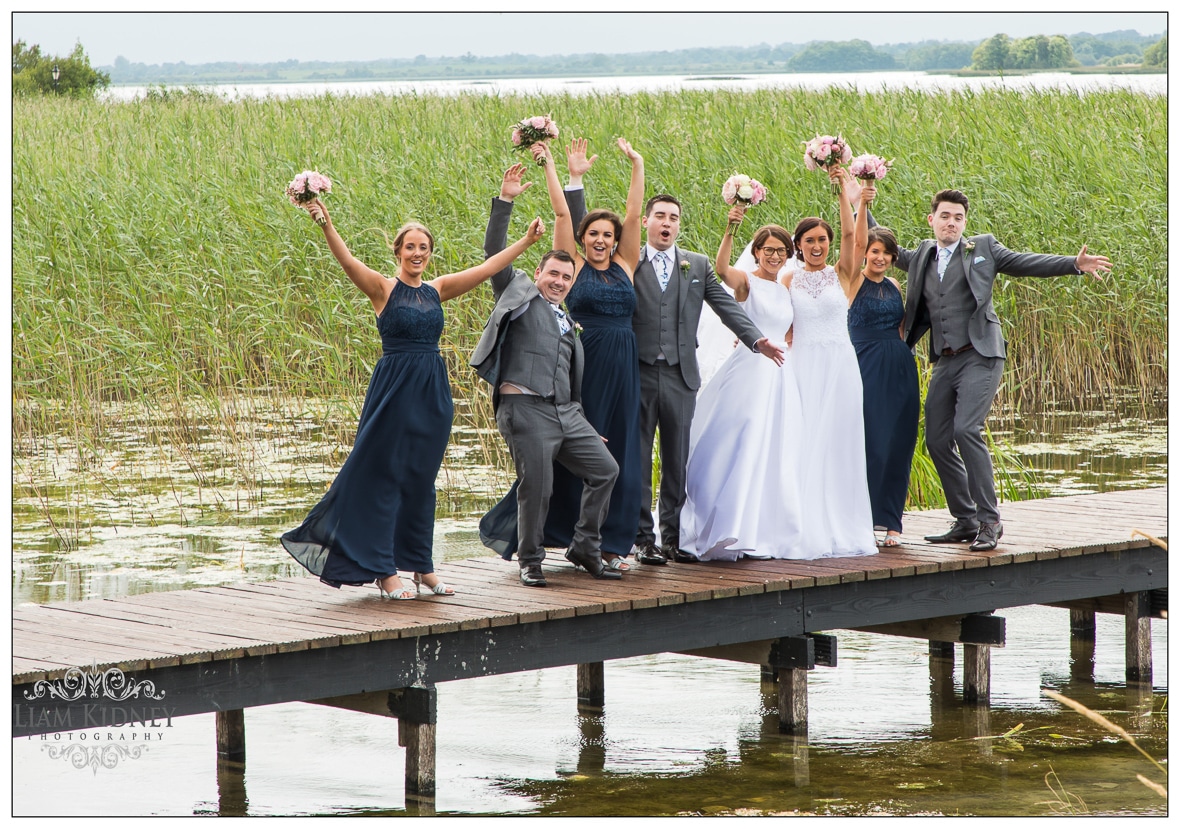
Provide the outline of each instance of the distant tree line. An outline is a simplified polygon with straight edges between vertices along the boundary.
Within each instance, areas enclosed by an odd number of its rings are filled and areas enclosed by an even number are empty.
[[[291,60],[258,64],[231,62],[188,64],[181,62],[148,65],[117,57],[112,67],[92,68],[79,42],[69,57],[42,56],[39,46],[13,43],[13,94],[56,93],[85,96],[110,84],[187,84],[381,80],[471,79],[515,77],[640,75],[649,74],[821,73],[907,70],[926,71],[971,69],[998,71],[1134,64],[1167,69],[1167,37],[1142,36],[1130,29],[1095,35],[1084,33],[1067,38],[1060,35],[1013,39],[1004,33],[981,41],[955,42],[930,40],[877,46],[861,39],[742,47],[707,47],[610,55],[598,53],[550,56],[512,54],[489,57],[467,54],[450,57],[341,62]],[[59,79],[55,88],[51,74],[53,64],[59,66]]]

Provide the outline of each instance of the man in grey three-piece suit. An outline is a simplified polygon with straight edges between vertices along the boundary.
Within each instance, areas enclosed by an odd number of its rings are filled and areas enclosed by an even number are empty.
[[[930,334],[930,358],[934,365],[925,406],[927,447],[939,475],[954,522],[946,533],[925,538],[934,543],[971,542],[971,551],[994,550],[1003,531],[997,507],[991,459],[981,433],[999,384],[1006,354],[1000,323],[992,303],[993,285],[998,272],[1013,276],[1055,276],[1109,271],[1112,263],[1104,257],[1087,253],[1085,245],[1076,257],[1012,252],[988,234],[963,238],[968,208],[968,197],[956,190],[942,190],[934,196],[928,218],[936,239],[922,241],[916,250],[901,249],[895,266],[907,272],[906,307],[903,325],[905,341],[912,349],[927,330]]]
[[[662,193],[647,200],[643,222],[647,237],[634,277],[637,304],[632,323],[637,342],[641,391],[640,436],[642,497],[636,541],[637,559],[647,565],[665,565],[668,560],[695,561],[695,557],[679,549],[680,513],[686,501],[686,473],[690,433],[700,381],[696,352],[697,331],[703,304],[707,301],[722,322],[747,346],[782,365],[783,351],[769,342],[717,280],[710,260],[702,254],[682,250],[675,243],[680,231],[680,203],[673,197]],[[656,546],[651,506],[652,450],[657,426],[660,432],[661,467],[659,500],[660,546]],[[575,228],[585,213],[584,191],[566,189],[566,196]]]
[[[496,304],[470,361],[480,377],[491,384],[497,425],[508,446],[517,470],[517,553],[522,584],[540,588],[547,584],[542,570],[544,526],[553,483],[554,460],[583,480],[581,511],[566,558],[599,579],[620,579],[620,573],[605,568],[601,558],[601,527],[619,468],[601,438],[586,419],[580,403],[583,351],[577,331],[560,306],[574,281],[574,262],[567,252],[552,249],[542,259],[533,279],[510,266],[491,278]],[[495,198],[485,238],[485,249],[491,255],[503,249],[512,208],[510,201]]]

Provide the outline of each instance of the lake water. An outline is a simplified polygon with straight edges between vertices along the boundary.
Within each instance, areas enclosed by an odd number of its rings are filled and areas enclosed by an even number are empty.
[[[944,90],[1003,88],[1017,90],[1070,89],[1079,91],[1119,88],[1155,95],[1167,96],[1167,75],[1038,73],[1033,75],[997,77],[961,77],[913,72],[864,72],[858,73],[740,74],[722,76],[688,75],[416,81],[379,81],[238,84],[208,85],[208,89],[231,99],[242,97],[307,97],[330,93],[334,95],[477,94],[497,95],[633,93],[643,91],[659,92],[686,89],[707,89],[744,91],[781,87],[821,89],[833,86],[848,86],[862,92],[904,89],[935,91]],[[119,86],[110,88],[103,94],[111,100],[128,100],[144,96],[148,86]]]
[[[1153,624],[1154,690],[1123,688],[1123,621],[1100,616],[1093,682],[1073,676],[1067,610],[1034,607],[1007,610],[1009,645],[993,652],[993,706],[982,711],[961,706],[962,671],[932,683],[925,642],[839,631],[839,667],[811,672],[809,740],[778,735],[773,690],[760,685],[757,667],[668,654],[606,663],[606,712],[595,718],[577,713],[573,667],[447,683],[439,687],[438,814],[652,815],[659,814],[1051,814],[1080,806],[1093,813],[1165,814],[1166,804],[1134,780],[1137,773],[1159,780],[1147,762],[1116,738],[1042,696],[1041,688],[1056,689],[1100,711],[1136,735],[1155,756],[1166,756],[1167,623]],[[277,535],[299,522],[338,469],[356,413],[308,402],[241,400],[219,418],[194,412],[188,428],[177,432],[158,410],[112,405],[102,445],[79,445],[68,431],[13,443],[13,602],[61,602],[305,575],[277,543]],[[248,761],[244,775],[217,775],[213,715],[180,718],[138,757],[124,757],[108,768],[86,765],[79,731],[73,747],[38,738],[13,741],[14,814],[404,814],[403,749],[397,748],[396,721],[298,703],[247,711]],[[1092,410],[1074,404],[1029,416],[993,419],[993,434],[1041,472],[1043,492],[1066,493],[1140,487],[1167,481],[1166,418],[1129,400]],[[475,520],[508,483],[506,471],[487,465],[478,447],[495,435],[459,430],[441,475],[435,550],[444,576],[447,561],[481,555]]]

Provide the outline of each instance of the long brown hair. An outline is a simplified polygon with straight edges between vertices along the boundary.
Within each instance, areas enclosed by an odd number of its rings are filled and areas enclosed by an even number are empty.
[[[605,209],[596,209],[586,214],[577,229],[576,240],[579,247],[585,249],[583,241],[586,232],[591,224],[597,221],[606,220],[611,222],[614,228],[615,236],[614,242],[616,246],[621,242],[623,231],[623,220],[615,212]]]

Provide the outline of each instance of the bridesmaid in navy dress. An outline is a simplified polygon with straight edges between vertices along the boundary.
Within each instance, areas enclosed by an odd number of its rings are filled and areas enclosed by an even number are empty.
[[[864,269],[848,313],[849,334],[857,354],[863,384],[865,436],[868,483],[874,525],[886,528],[885,547],[899,546],[911,467],[917,436],[920,403],[917,372],[914,357],[905,344],[901,326],[904,315],[904,302],[899,283],[885,274],[898,258],[899,246],[891,230],[879,226],[870,229]]]
[[[283,546],[301,564],[329,586],[377,584],[383,598],[412,600],[422,587],[439,596],[455,593],[433,572],[432,549],[436,479],[448,442],[453,413],[450,386],[438,345],[444,322],[441,302],[462,295],[508,265],[541,237],[544,231],[540,218],[534,220],[524,238],[475,267],[426,282],[422,279],[433,251],[433,237],[425,227],[410,222],[399,230],[392,247],[399,266],[395,278],[388,278],[357,261],[336,231],[324,206],[317,198],[306,207],[323,229],[329,247],[351,281],[371,300],[384,353],[375,366],[362,409],[352,452],[323,499],[313,508],[301,526],[281,536]],[[412,573],[416,590],[403,585],[397,571]]]
[[[554,247],[568,252],[575,260],[576,280],[567,297],[566,306],[578,329],[585,355],[581,394],[585,417],[603,438],[619,469],[602,532],[602,560],[607,567],[624,572],[631,567],[625,560],[631,551],[638,525],[637,505],[641,500],[640,473],[638,351],[631,322],[636,302],[633,280],[640,254],[644,177],[643,158],[621,137],[617,144],[633,164],[624,219],[608,209],[589,212],[581,223],[576,239],[568,207],[547,145],[539,142],[530,148],[543,169],[554,214]],[[545,529],[545,546],[569,546],[580,511],[582,482],[557,463]],[[507,558],[517,549],[515,487],[481,520],[480,529],[486,543],[494,539]],[[584,160],[585,140],[577,140],[571,147]]]

